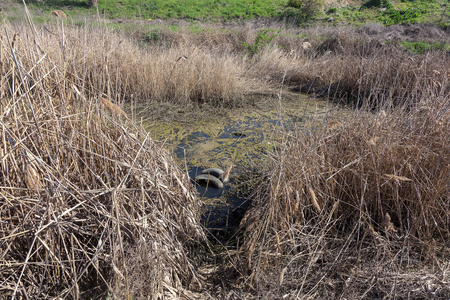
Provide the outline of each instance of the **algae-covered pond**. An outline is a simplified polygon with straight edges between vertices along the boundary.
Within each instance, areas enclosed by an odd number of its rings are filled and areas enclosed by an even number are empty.
[[[245,182],[251,180],[251,174],[261,173],[269,167],[267,158],[269,154],[277,150],[282,137],[280,132],[290,130],[301,130],[307,123],[309,128],[316,126],[312,122],[334,116],[341,108],[329,102],[308,97],[303,95],[292,94],[283,98],[263,96],[253,105],[239,108],[225,109],[217,109],[206,106],[194,108],[156,107],[146,107],[140,114],[144,121],[144,125],[154,139],[161,141],[174,155],[180,166],[184,168],[192,179],[199,175],[204,168],[224,168],[233,164],[229,183],[222,189],[197,185],[199,196],[203,198],[205,205],[204,221],[208,228],[218,230],[227,230],[237,226],[238,215],[248,206],[247,199],[243,196],[250,185]]]

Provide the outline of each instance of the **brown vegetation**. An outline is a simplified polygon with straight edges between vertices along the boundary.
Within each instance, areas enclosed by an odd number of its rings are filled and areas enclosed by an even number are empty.
[[[164,44],[145,47],[140,47],[127,37],[108,30],[104,31],[92,28],[71,29],[67,28],[63,31],[55,27],[46,26],[53,34],[44,29],[37,31],[41,38],[41,44],[64,70],[64,76],[82,82],[90,83],[95,91],[102,92],[114,100],[121,102],[125,99],[130,99],[131,95],[142,102],[149,101],[169,101],[175,103],[207,102],[218,105],[228,103],[239,96],[241,88],[238,84],[239,72],[239,63],[233,58],[228,55],[219,55],[192,44],[188,45],[181,44],[168,47]],[[189,59],[178,59],[186,55]],[[59,53],[61,42],[63,47]]]
[[[286,133],[278,152],[270,157],[273,166],[270,174],[262,174],[260,185],[252,195],[253,207],[242,222],[245,233],[243,244],[237,245],[237,271],[246,287],[256,288],[256,294],[268,298],[337,298],[394,297],[421,286],[419,277],[412,270],[427,270],[428,291],[416,290],[414,296],[423,297],[430,291],[441,297],[448,296],[450,204],[449,69],[448,53],[438,51],[412,56],[399,49],[395,43],[363,30],[337,29],[299,31],[295,28],[284,32],[251,56],[244,43],[253,44],[259,32],[248,29],[192,33],[185,29],[175,33],[165,29],[158,31],[158,39],[142,41],[142,33],[135,34],[133,40],[103,28],[12,27],[7,25],[0,38],[0,95],[1,117],[0,146],[1,264],[0,275],[3,295],[84,298],[108,290],[119,298],[180,297],[188,289],[202,285],[195,266],[186,253],[190,242],[205,241],[197,222],[201,206],[192,185],[166,152],[156,145],[140,127],[135,127],[123,108],[126,101],[168,101],[185,106],[196,102],[228,107],[241,105],[243,95],[250,92],[271,91],[274,87],[324,95],[334,100],[344,99],[364,108],[377,108],[370,112],[361,109],[343,118],[312,124],[303,131]]]
[[[356,34],[350,31],[334,32],[324,41],[319,43],[312,41],[313,49],[306,51],[300,51],[298,42],[294,43],[288,39],[281,39],[277,42],[291,55],[282,55],[272,52],[264,52],[260,59],[253,67],[259,75],[269,68],[270,81],[279,82],[284,78],[284,82],[296,91],[311,92],[337,100],[343,100],[357,104],[367,103],[373,106],[387,104],[395,105],[403,103],[406,99],[417,100],[424,96],[442,95],[450,91],[448,53],[436,52],[420,55],[412,56],[397,47],[395,43],[388,43],[363,34]],[[276,55],[280,55],[282,59],[275,60]]]
[[[125,36],[107,30],[101,31],[93,28],[65,29],[48,27],[53,34],[37,26],[42,45],[50,52],[63,65],[66,77],[74,77],[83,82],[90,82],[96,90],[119,102],[131,98],[150,101],[167,101],[186,104],[197,102],[222,106],[239,105],[245,93],[259,91],[267,92],[281,84],[297,91],[315,93],[336,100],[344,99],[356,104],[366,98],[374,105],[388,102],[395,105],[407,99],[419,99],[424,91],[433,95],[441,95],[450,91],[448,53],[435,51],[427,54],[412,56],[399,49],[394,41],[386,42],[386,32],[373,33],[369,30],[331,29],[321,31],[316,29],[301,32],[306,38],[291,29],[280,33],[270,44],[261,46],[252,58],[243,43],[254,44],[259,31],[246,29],[194,33],[182,28],[180,32],[173,32],[166,28],[155,32],[155,40],[146,40],[147,34],[138,31],[132,35],[138,40],[147,41],[141,47]],[[442,41],[450,40],[447,33],[440,31],[439,36]],[[62,57],[58,52],[60,42],[64,48]],[[423,88],[432,85],[433,89]],[[185,56],[189,59],[178,59]]]
[[[287,133],[279,151],[271,157],[272,170],[261,183],[252,197],[253,207],[247,213],[242,223],[246,237],[240,251],[241,265],[250,273],[248,283],[262,293],[275,290],[295,296],[318,298],[429,298],[433,292],[437,299],[446,299],[450,294],[448,272],[450,268],[450,144],[450,97],[446,96],[425,98],[415,105],[374,113],[357,111],[347,116],[342,126],[325,126],[318,130],[315,123],[305,130]],[[413,270],[424,271],[431,287],[425,291],[423,281]],[[381,279],[370,281],[373,275]],[[279,279],[274,285],[274,277]]]
[[[360,105],[362,100],[372,105],[389,104],[397,105],[406,100],[420,99],[423,92],[440,95],[450,92],[449,73],[450,63],[448,51],[436,51],[421,55],[410,55],[398,47],[398,40],[424,40],[426,36],[445,43],[450,43],[450,36],[439,28],[414,27],[414,28],[394,26],[391,33],[372,24],[360,29],[333,29],[283,30],[267,45],[262,45],[257,54],[251,58],[244,44],[254,44],[259,31],[246,28],[235,29],[234,31],[189,33],[185,30],[175,33],[163,30],[159,32],[159,40],[152,43],[153,47],[165,44],[175,48],[192,49],[193,45],[208,53],[217,53],[219,64],[223,64],[223,56],[231,59],[227,62],[234,67],[237,82],[234,87],[240,88],[241,92],[261,90],[261,86],[278,87],[282,84],[296,91],[313,93],[336,100],[343,100]],[[305,41],[309,47],[304,49]],[[237,58],[243,55],[243,61]]]
[[[68,43],[59,47],[48,48],[53,39],[43,40],[32,34],[14,34],[10,26],[0,35],[0,126],[0,240],[0,282],[0,297],[43,299],[58,298],[88,299],[109,293],[120,299],[138,299],[143,295],[155,298],[165,294],[182,293],[183,289],[200,283],[191,261],[186,254],[186,246],[204,241],[204,236],[199,224],[200,203],[187,175],[178,168],[167,152],[155,143],[144,130],[128,122],[119,106],[102,97],[96,88],[112,86],[111,81],[101,82],[107,77],[93,76],[86,82],[82,72],[72,68],[74,61],[68,58],[74,50]],[[149,276],[136,282],[136,270],[145,270]],[[88,60],[88,48],[84,48],[85,56],[78,56],[78,65]],[[102,108],[104,103],[112,113]]]
[[[53,9],[52,14],[58,17],[66,19],[67,17],[65,13],[61,10],[54,10]]]

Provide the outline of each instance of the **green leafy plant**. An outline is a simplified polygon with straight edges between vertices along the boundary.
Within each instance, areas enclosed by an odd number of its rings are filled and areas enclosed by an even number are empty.
[[[390,8],[394,7],[393,6],[392,0],[379,0],[380,3],[382,7]]]
[[[424,10],[417,8],[408,8],[406,9],[399,10],[393,9],[389,9],[385,11],[385,15],[386,17],[384,21],[385,24],[388,25],[404,23],[410,23],[415,21],[415,19],[421,16],[425,13],[425,10]]]
[[[267,29],[263,29],[258,32],[258,33],[255,39],[255,42],[253,43],[242,42],[242,45],[246,47],[250,56],[252,57],[258,53],[266,46],[272,42],[273,38],[274,38],[280,34],[281,30]]]
[[[287,6],[288,5],[290,7],[301,9],[303,6],[303,2],[305,1],[299,0],[288,0]]]
[[[338,12],[337,11],[337,8],[336,7],[332,7],[330,8],[329,9],[327,13],[329,14]]]
[[[150,43],[154,42],[157,42],[159,39],[159,32],[157,31],[151,30],[153,31],[143,33],[142,35],[144,42]]]
[[[422,41],[417,42],[401,41],[400,44],[403,49],[412,54],[424,54],[428,52],[433,50],[436,51],[449,51],[450,53],[450,44],[447,44],[443,42],[433,43],[426,42]]]
[[[370,0],[361,7],[366,8],[372,8],[377,7],[381,8],[382,7],[389,8],[393,8],[393,5],[392,0]]]

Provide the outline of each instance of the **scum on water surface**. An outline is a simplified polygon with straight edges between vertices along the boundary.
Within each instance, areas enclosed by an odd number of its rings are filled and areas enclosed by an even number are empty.
[[[312,120],[335,118],[342,115],[343,109],[329,102],[297,94],[288,94],[281,98],[261,95],[250,105],[237,108],[214,108],[206,105],[187,108],[182,108],[161,103],[149,104],[137,114],[143,119],[144,125],[154,139],[161,141],[174,155],[179,164],[188,172],[191,178],[195,178],[204,168],[220,168],[224,169],[231,164],[234,165],[230,178],[231,182],[221,189],[205,186],[196,187],[205,204],[205,216],[204,220],[210,229],[226,230],[237,226],[235,218],[247,204],[244,196],[247,191],[242,190],[251,188],[252,174],[260,174],[269,167],[267,157],[270,152],[277,151],[277,145],[281,140],[280,132],[297,128],[301,128],[307,124],[309,128],[321,125],[311,124]]]

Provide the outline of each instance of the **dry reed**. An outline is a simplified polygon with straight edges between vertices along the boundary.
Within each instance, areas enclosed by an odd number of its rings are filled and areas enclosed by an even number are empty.
[[[41,43],[64,69],[67,78],[81,82],[91,82],[95,90],[106,95],[108,99],[121,103],[131,95],[142,101],[167,101],[186,104],[196,102],[218,105],[239,105],[245,93],[264,90],[268,92],[282,83],[295,91],[314,93],[334,99],[344,99],[360,105],[363,98],[373,105],[389,104],[397,105],[408,99],[416,101],[423,96],[437,96],[450,92],[448,53],[436,51],[421,55],[410,55],[399,48],[397,43],[388,40],[388,34],[368,34],[365,30],[329,29],[302,31],[300,36],[297,30],[284,30],[267,45],[262,45],[252,58],[243,43],[251,45],[255,43],[259,31],[244,28],[227,31],[205,31],[191,34],[186,28],[174,33],[166,28],[154,32],[156,40],[146,40],[145,44],[137,45],[136,41],[150,33],[134,33],[135,40],[107,29],[101,30],[88,25],[82,28],[62,27],[48,27],[36,26]],[[449,35],[436,29],[442,42],[450,40]],[[189,60],[177,60],[185,55]],[[304,42],[311,46],[304,50]],[[64,51],[58,52],[61,43]],[[422,91],[429,94],[421,96]]]
[[[278,275],[282,273],[284,289],[302,297],[323,298],[330,297],[363,298],[369,294],[385,297],[426,297],[421,278],[413,269],[430,274],[434,293],[442,300],[450,295],[448,273],[450,254],[450,133],[450,97],[423,98],[418,104],[375,114],[356,110],[337,128],[331,128],[325,124],[317,130],[317,121],[307,130],[287,133],[279,151],[272,156],[272,171],[252,195],[253,207],[247,213],[242,223],[245,234],[245,241],[240,250],[242,265],[251,274],[246,280],[260,291],[267,291],[267,284],[273,289],[281,289],[271,284]],[[368,286],[363,283],[375,275],[386,279]]]
[[[59,45],[55,39],[24,27],[20,33],[7,26],[0,36],[0,216],[0,298],[25,299],[44,299],[57,298],[88,299],[108,294],[119,299],[177,298],[188,288],[201,286],[201,282],[187,253],[187,245],[206,240],[198,222],[201,204],[187,175],[179,169],[168,153],[155,143],[145,131],[120,117],[124,112],[116,103],[119,93],[108,88],[117,86],[106,70],[106,58],[98,54],[99,64],[93,69],[87,68],[89,53],[98,50],[87,45],[81,49],[75,49],[66,35],[59,31]],[[108,100],[98,96],[103,89],[115,98]],[[110,114],[103,109],[103,104],[114,113]],[[145,271],[152,276],[140,277]]]
[[[450,91],[449,73],[450,63],[448,51],[433,51],[419,55],[412,55],[399,48],[399,40],[409,40],[450,43],[450,36],[446,32],[433,27],[413,28],[398,28],[394,26],[390,29],[380,29],[375,34],[369,28],[355,29],[340,28],[334,29],[327,28],[306,30],[290,29],[276,33],[271,43],[261,44],[254,56],[249,58],[249,51],[243,44],[254,45],[259,31],[246,28],[235,28],[229,31],[218,32],[204,31],[197,33],[190,33],[185,29],[175,33],[164,30],[160,32],[162,44],[166,43],[175,48],[181,47],[189,48],[194,45],[207,52],[234,58],[229,64],[240,72],[233,73],[239,75],[237,87],[242,89],[241,93],[257,91],[263,86],[267,89],[278,87],[281,83],[295,91],[318,94],[336,100],[344,99],[359,105],[363,102],[377,107],[384,104],[399,105],[407,99],[418,102],[422,97],[430,97],[444,95]],[[423,32],[416,37],[412,36],[411,32]],[[243,61],[236,59],[237,54],[244,57]],[[152,45],[162,45],[157,41]],[[391,39],[395,33],[396,40]]]
[[[269,62],[273,62],[268,72],[270,81],[278,83],[282,81],[295,91],[311,93],[337,100],[344,100],[358,105],[367,104],[374,106],[390,105],[394,106],[403,104],[406,99],[410,101],[418,101],[424,97],[434,97],[450,93],[450,62],[448,52],[435,51],[420,55],[411,55],[400,49],[396,43],[348,30],[331,34],[324,42],[313,42],[313,48],[306,52],[299,49],[300,43],[292,43],[284,48],[284,56],[272,51],[267,51],[257,62],[251,71],[255,74],[265,74]]]
[[[295,291],[293,298],[315,298],[336,295],[350,298],[385,292],[392,280],[373,292],[366,286],[362,293],[353,295],[346,291],[344,276],[352,276],[354,286],[364,286],[363,262],[377,272],[379,279],[385,272],[400,282],[408,277],[397,274],[406,267],[414,267],[422,261],[431,262],[444,274],[448,267],[449,189],[449,135],[449,72],[448,52],[436,52],[412,56],[401,51],[396,45],[361,31],[327,29],[325,38],[310,32],[303,38],[296,29],[277,37],[251,58],[243,42],[253,44],[258,32],[247,28],[224,32],[176,33],[162,30],[159,40],[138,46],[135,41],[106,29],[36,26],[36,31],[24,27],[7,25],[0,41],[1,169],[0,175],[2,295],[85,298],[109,289],[117,298],[180,297],[187,293],[186,288],[201,284],[193,265],[186,255],[186,246],[190,240],[204,240],[197,223],[200,205],[186,175],[181,173],[167,154],[139,128],[130,128],[122,104],[132,96],[140,101],[169,101],[185,105],[195,101],[219,105],[238,105],[243,94],[257,90],[270,90],[282,83],[298,91],[315,93],[383,109],[376,115],[359,111],[348,120],[330,121],[319,130],[286,134],[281,149],[272,159],[273,171],[254,193],[253,206],[242,223],[247,233],[239,254],[249,275],[243,277],[248,284],[260,287],[278,282],[274,292]],[[305,42],[311,43],[309,49],[302,47]],[[270,276],[277,272],[275,282]]]
[[[67,19],[67,17],[65,13],[61,10],[53,10],[52,13],[54,15],[61,18]]]
[[[101,30],[87,26],[81,28],[63,27],[65,28],[47,26],[42,28],[38,27],[38,33],[41,37],[41,46],[45,47],[63,68],[66,77],[77,82],[90,82],[96,92],[104,93],[108,99],[121,103],[132,95],[141,102],[150,101],[166,101],[187,104],[192,102],[209,103],[217,105],[231,104],[238,99],[242,93],[238,81],[241,71],[239,60],[229,55],[219,55],[215,53],[209,52],[194,44],[184,44],[167,46],[159,44],[140,47],[130,38],[107,29]],[[178,57],[188,56],[189,60],[178,60]],[[58,52],[60,42],[63,47],[62,52]]]

